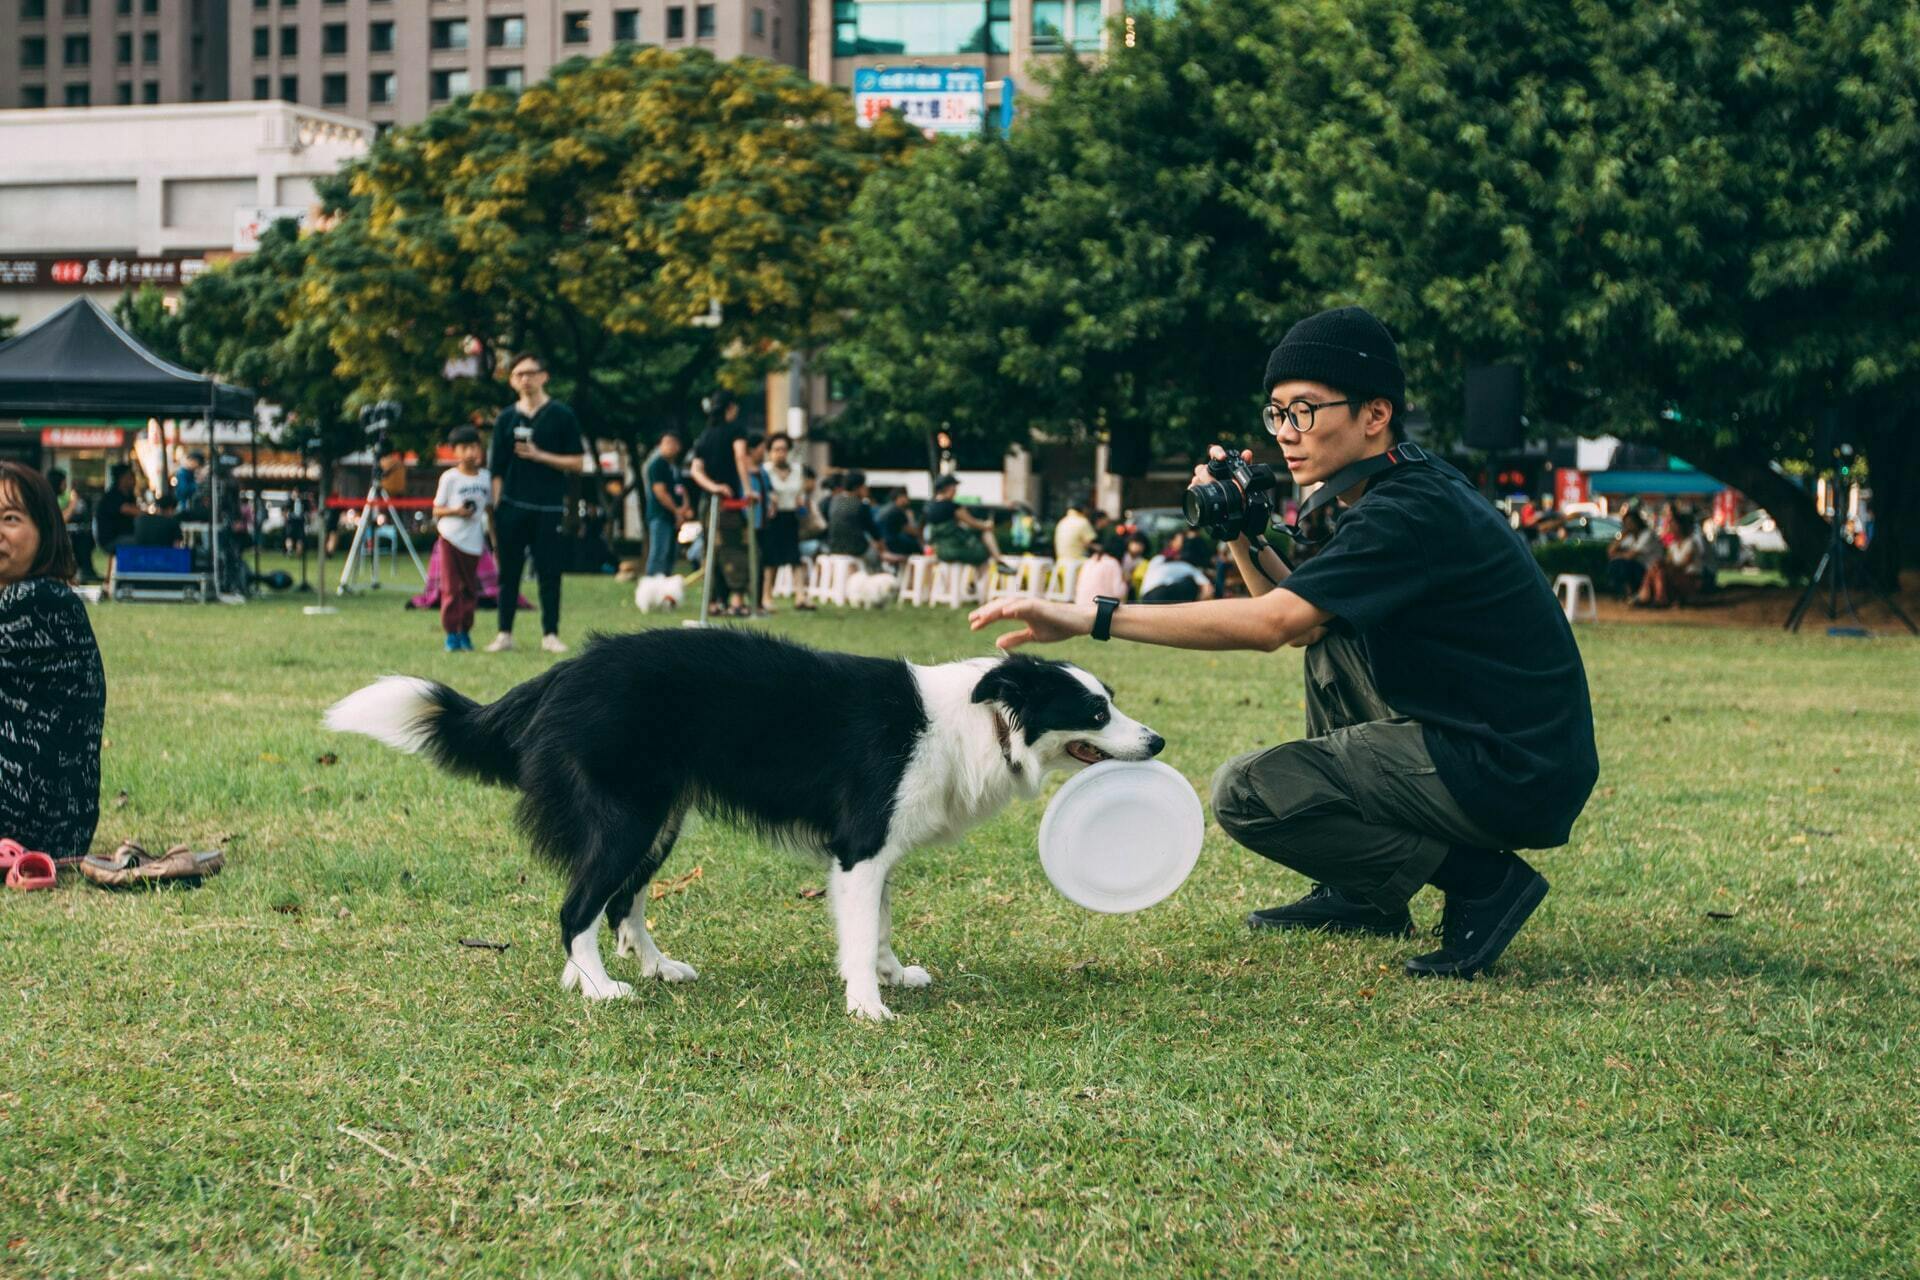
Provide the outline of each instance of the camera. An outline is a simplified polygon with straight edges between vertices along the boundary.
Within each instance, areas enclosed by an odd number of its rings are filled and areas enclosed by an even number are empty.
[[[1204,528],[1217,540],[1227,541],[1243,535],[1254,537],[1264,536],[1275,513],[1278,479],[1268,464],[1249,463],[1237,455],[1209,461],[1206,468],[1213,479],[1189,488],[1183,498],[1184,513],[1190,528]]]
[[[360,411],[359,419],[363,432],[369,439],[376,456],[389,451],[388,434],[393,427],[398,425],[402,416],[402,405],[397,401],[388,399],[364,406]]]

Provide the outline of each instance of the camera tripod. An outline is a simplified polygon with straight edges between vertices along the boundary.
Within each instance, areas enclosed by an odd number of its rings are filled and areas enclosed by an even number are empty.
[[[384,492],[377,467],[367,495],[358,509],[358,523],[348,551],[336,593],[345,596],[353,587],[363,547],[369,550],[370,588],[380,588],[379,552],[374,517],[377,509],[385,507],[392,517],[391,525],[424,583],[427,577],[426,571],[408,532],[402,514],[392,508]]]
[[[1794,606],[1783,627],[1796,634],[1810,607],[1824,586],[1827,596],[1826,613],[1829,623],[1839,621],[1841,604],[1855,624],[1862,624],[1848,584],[1848,566],[1861,558],[1861,551],[1847,540],[1844,533],[1839,486],[1837,482],[1833,487],[1831,530],[1830,541],[1812,578]],[[1914,634],[1920,635],[1920,629],[1892,598],[1878,588],[1862,567],[1857,580]]]

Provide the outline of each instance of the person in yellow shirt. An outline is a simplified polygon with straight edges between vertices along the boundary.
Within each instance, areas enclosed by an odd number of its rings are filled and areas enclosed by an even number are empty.
[[[1096,538],[1094,528],[1083,510],[1088,504],[1084,497],[1070,500],[1067,512],[1057,524],[1054,533],[1055,559],[1062,562],[1084,560]]]

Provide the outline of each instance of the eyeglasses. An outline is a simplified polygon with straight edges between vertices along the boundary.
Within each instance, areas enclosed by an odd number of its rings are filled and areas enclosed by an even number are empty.
[[[1284,406],[1269,402],[1263,405],[1261,412],[1263,424],[1267,432],[1277,437],[1282,418],[1298,432],[1305,434],[1314,430],[1316,410],[1327,408],[1358,405],[1363,401],[1353,398],[1315,404],[1302,398],[1295,400]]]

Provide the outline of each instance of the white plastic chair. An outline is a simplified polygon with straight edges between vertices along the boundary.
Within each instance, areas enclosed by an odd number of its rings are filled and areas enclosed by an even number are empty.
[[[1056,562],[1048,574],[1045,598],[1050,601],[1072,603],[1078,576],[1086,560],[1076,559]]]
[[[898,602],[905,606],[923,607],[929,605],[937,561],[932,556],[918,555],[906,561]]]
[[[794,566],[782,565],[776,571],[771,595],[777,599],[794,597],[796,589]]]
[[[1597,621],[1597,603],[1593,581],[1588,575],[1562,574],[1554,580],[1554,589],[1569,622],[1585,621]],[[1584,597],[1584,612],[1580,606]]]
[[[951,562],[939,562],[935,568],[930,602],[936,605],[945,604],[956,609],[979,599],[983,575],[975,566]]]
[[[844,606],[848,603],[847,586],[854,573],[860,571],[861,561],[855,556],[829,554],[818,558],[824,563],[818,583],[814,589],[820,599],[832,604]]]

